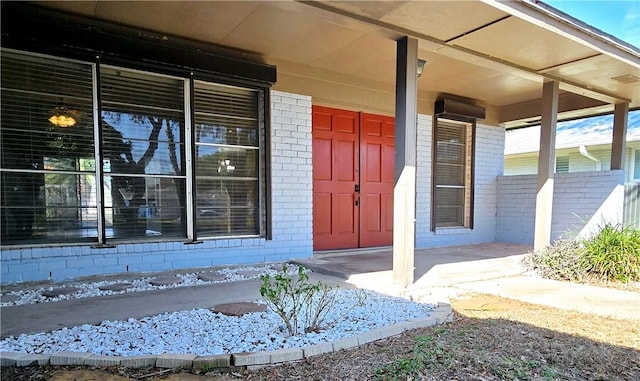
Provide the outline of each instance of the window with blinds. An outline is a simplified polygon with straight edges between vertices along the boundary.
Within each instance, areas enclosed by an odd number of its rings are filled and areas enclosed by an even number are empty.
[[[436,118],[434,133],[433,188],[432,211],[432,229],[457,227],[472,228],[473,174],[473,123],[462,122],[440,118]]]
[[[2,244],[43,244],[89,241],[101,243],[144,240],[184,239],[263,235],[267,211],[263,201],[268,181],[264,175],[264,87],[248,88],[162,75],[120,67],[85,63],[3,49],[1,59],[1,97],[0,151]],[[93,115],[93,109],[100,110],[99,118]],[[96,166],[96,157],[103,161]]]
[[[184,80],[180,79],[103,66],[100,70],[103,161],[106,231],[107,238],[147,237],[159,236],[166,237],[186,237],[186,207],[184,161]]]
[[[92,97],[92,66],[88,64],[30,55],[3,50],[1,58],[1,108],[0,143],[1,161],[0,165],[1,181],[0,211],[2,228],[1,235],[2,243],[23,242],[29,243],[78,241],[97,238],[97,214]]]
[[[195,82],[194,87],[195,142],[196,210],[196,229],[198,237],[211,237],[238,234],[259,234],[259,184],[258,180],[259,156],[259,148],[258,92],[254,90],[199,82]]]
[[[634,166],[633,179],[636,180],[640,180],[640,149],[636,149],[634,152]]]

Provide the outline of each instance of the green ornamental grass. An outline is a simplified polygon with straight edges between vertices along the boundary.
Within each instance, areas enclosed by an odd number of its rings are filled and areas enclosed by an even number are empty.
[[[590,273],[605,280],[626,282],[633,281],[640,281],[640,230],[618,225],[606,224],[597,235],[584,241],[583,244],[585,249],[581,257],[582,264],[587,270]]]

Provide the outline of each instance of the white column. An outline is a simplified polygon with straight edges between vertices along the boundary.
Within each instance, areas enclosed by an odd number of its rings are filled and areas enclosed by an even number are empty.
[[[611,153],[611,165],[610,169],[613,170],[624,169],[626,148],[626,135],[628,119],[629,105],[628,101],[621,103],[616,103],[614,110],[613,135]]]
[[[411,285],[414,281],[415,222],[416,170],[417,135],[417,58],[418,40],[408,37],[404,37],[397,41],[396,88],[395,123],[395,176],[393,230],[393,282],[404,287]]]
[[[536,199],[534,245],[534,250],[538,250],[543,248],[551,243],[551,235],[553,204],[554,178],[555,170],[555,152],[556,130],[558,105],[559,83],[555,81],[548,81],[543,84],[541,120],[540,146],[538,164],[538,179]]]

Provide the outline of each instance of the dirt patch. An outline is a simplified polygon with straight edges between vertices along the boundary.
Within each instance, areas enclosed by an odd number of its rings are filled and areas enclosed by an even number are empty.
[[[242,380],[468,380],[640,380],[640,315],[638,321],[613,319],[536,305],[490,295],[470,294],[451,301],[456,316],[453,322],[430,328],[413,330],[397,336],[356,348],[318,356],[297,362],[250,371],[190,374],[175,370],[150,369],[142,371],[117,367],[98,369],[78,367],[50,367],[2,368],[2,380],[93,380],[114,381],[122,379],[98,378],[110,375],[141,380],[187,380],[191,381]],[[63,378],[50,378],[61,372],[70,372]]]

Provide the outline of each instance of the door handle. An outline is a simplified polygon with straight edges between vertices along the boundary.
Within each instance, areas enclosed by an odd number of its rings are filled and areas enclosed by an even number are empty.
[[[358,192],[359,194],[360,190],[360,186],[359,184],[355,184],[355,192]]]
[[[360,196],[360,186],[359,184],[355,184],[354,191],[357,193],[355,199],[355,206],[359,206]]]

